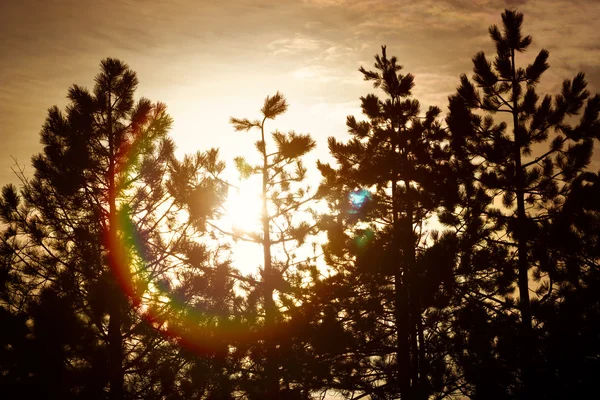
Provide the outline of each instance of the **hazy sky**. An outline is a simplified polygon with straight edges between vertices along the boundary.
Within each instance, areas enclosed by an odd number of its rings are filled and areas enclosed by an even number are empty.
[[[600,0],[505,0],[376,0],[358,1],[336,0],[239,0],[235,1],[179,0],[0,0],[0,184],[14,181],[11,170],[13,156],[31,172],[30,157],[40,150],[39,133],[48,108],[53,105],[64,106],[68,87],[75,83],[92,88],[101,58],[119,57],[138,73],[140,84],[137,95],[166,103],[175,122],[172,134],[182,152],[219,146],[227,160],[252,148],[256,136],[234,132],[228,123],[229,116],[256,117],[265,96],[281,90],[288,99],[291,108],[276,126],[312,133],[318,142],[320,157],[326,153],[326,136],[345,137],[345,116],[358,113],[359,97],[373,91],[356,69],[361,65],[371,67],[373,57],[383,43],[388,46],[388,54],[397,56],[406,71],[416,75],[416,97],[425,105],[435,104],[446,110],[448,96],[457,86],[460,73],[471,73],[471,58],[479,49],[493,55],[493,47],[487,33],[488,25],[501,24],[500,15],[505,7],[516,8],[525,14],[525,33],[533,35],[534,43],[525,57],[534,57],[541,48],[549,49],[551,69],[545,74],[541,87],[555,93],[563,79],[572,78],[579,69],[586,72],[592,93],[600,90]]]

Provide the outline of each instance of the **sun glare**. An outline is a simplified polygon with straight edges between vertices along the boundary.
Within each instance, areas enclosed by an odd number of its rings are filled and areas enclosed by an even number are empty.
[[[261,184],[260,179],[254,179],[258,177],[251,177],[236,184],[236,188],[230,187],[227,199],[223,206],[225,214],[224,219],[228,228],[234,231],[246,233],[252,233],[259,232],[261,227],[260,222],[262,206],[261,195]]]
[[[236,182],[234,187],[230,187],[227,200],[223,205],[224,214],[221,219],[221,226],[228,231],[245,236],[252,234],[256,234],[261,235],[261,214],[262,210],[261,191],[262,184],[260,176],[253,176],[247,179]],[[255,274],[262,265],[262,248],[257,244],[239,239],[234,241],[232,249],[232,260],[237,268],[243,273]]]

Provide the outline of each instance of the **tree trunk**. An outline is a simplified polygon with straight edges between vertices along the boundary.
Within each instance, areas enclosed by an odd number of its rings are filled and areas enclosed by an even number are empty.
[[[410,391],[410,372],[411,368],[409,332],[409,301],[406,270],[403,264],[399,263],[395,270],[394,283],[395,305],[395,321],[397,338],[396,349],[397,374],[400,396],[403,399],[408,399]],[[396,164],[394,159],[392,166],[392,178],[391,182],[392,196],[392,223],[393,227],[392,246],[393,250],[398,254],[398,260],[401,260],[400,254],[401,244],[399,243],[400,233],[400,225],[397,192],[397,184],[398,174],[396,170]],[[392,148],[392,152],[395,157],[396,154],[396,138],[393,136]],[[401,133],[395,131],[393,118],[392,121],[392,130],[394,135],[398,135]],[[394,103],[398,100],[393,97],[392,102]]]
[[[525,390],[524,393],[524,398],[530,398],[531,365],[531,346],[532,320],[530,304],[528,281],[527,238],[524,231],[527,226],[527,218],[525,210],[524,193],[524,172],[522,168],[521,157],[521,136],[518,127],[518,118],[517,101],[515,89],[519,83],[517,80],[515,62],[515,52],[513,48],[511,52],[513,80],[512,97],[513,108],[512,113],[515,145],[514,150],[516,177],[517,218],[516,235],[518,251],[518,283],[520,299],[519,306],[521,314],[521,359],[522,377]]]
[[[115,299],[111,303],[110,317],[108,330],[109,344],[110,394],[110,400],[124,400],[123,346],[122,346],[120,293],[115,294],[106,293]],[[115,284],[115,290],[120,290],[119,281],[118,249],[116,246],[118,242],[117,225],[116,191],[115,182],[115,161],[116,147],[113,129],[111,97],[109,93],[108,102],[108,131],[109,153],[108,184],[109,210],[109,262]]]
[[[416,315],[416,325],[418,339],[419,363],[419,385],[418,398],[424,400],[428,399],[428,395],[426,390],[427,386],[427,375],[428,369],[427,367],[426,356],[424,334],[424,330],[423,325],[421,319],[420,306],[418,309],[419,313],[414,315]]]
[[[266,390],[267,398],[276,400],[279,399],[279,379],[278,372],[279,368],[277,360],[276,348],[276,344],[270,336],[273,331],[275,323],[275,308],[272,264],[271,256],[270,223],[268,214],[267,199],[267,185],[269,177],[268,170],[268,163],[264,130],[264,119],[261,126],[261,130],[263,145],[263,157],[262,204],[263,251],[264,259],[264,296],[265,318],[265,332],[267,336],[265,340],[267,355],[266,365],[265,369],[266,375]]]
[[[398,367],[398,376],[400,393],[401,399],[407,399],[410,391],[410,368],[409,345],[409,340],[408,321],[409,317],[408,308],[408,296],[405,283],[403,277],[401,267],[396,268],[394,287],[395,293],[395,313],[397,340],[396,356]]]
[[[420,312],[418,304],[418,296],[415,292],[415,267],[416,261],[415,240],[413,236],[414,209],[410,191],[410,180],[405,180],[407,202],[406,217],[406,223],[404,227],[405,233],[403,236],[405,241],[404,246],[405,280],[405,284],[407,288],[408,302],[408,323],[411,331],[410,338],[411,351],[410,354],[412,362],[411,369],[411,386],[409,394],[409,399],[419,399],[421,391],[420,378],[420,374],[421,360],[418,341],[418,325],[417,320],[420,316]]]

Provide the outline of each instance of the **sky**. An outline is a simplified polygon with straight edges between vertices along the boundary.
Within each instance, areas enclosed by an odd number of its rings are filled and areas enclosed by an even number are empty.
[[[492,56],[493,46],[486,31],[491,24],[501,25],[500,15],[505,8],[515,8],[525,14],[524,33],[533,36],[534,42],[522,60],[532,59],[542,47],[550,51],[550,70],[544,75],[540,89],[556,94],[563,79],[572,78],[580,69],[586,73],[592,94],[600,90],[600,0],[422,0],[416,1],[392,0],[195,0],[0,0],[0,185],[16,181],[12,171],[14,159],[31,174],[30,157],[40,151],[39,136],[48,108],[54,105],[65,107],[67,90],[74,83],[92,88],[102,58],[113,57],[125,61],[138,75],[140,84],[136,95],[166,103],[175,122],[171,134],[178,146],[179,154],[218,147],[225,161],[253,150],[256,134],[234,131],[228,122],[230,116],[256,118],[266,96],[280,91],[289,99],[289,111],[270,126],[314,135],[318,145],[314,158],[326,159],[326,137],[333,136],[342,139],[347,137],[345,122],[347,114],[360,115],[360,97],[374,91],[358,71],[359,66],[371,67],[382,43],[416,79],[415,96],[424,106],[435,105],[446,111],[448,97],[457,87],[460,73],[472,74],[472,55],[481,50]]]

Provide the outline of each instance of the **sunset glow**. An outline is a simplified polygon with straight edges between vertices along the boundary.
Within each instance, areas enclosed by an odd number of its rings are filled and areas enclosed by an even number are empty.
[[[600,0],[225,0],[221,2],[202,0],[0,0],[0,399],[147,400],[557,399],[584,398],[597,391],[600,355]]]

